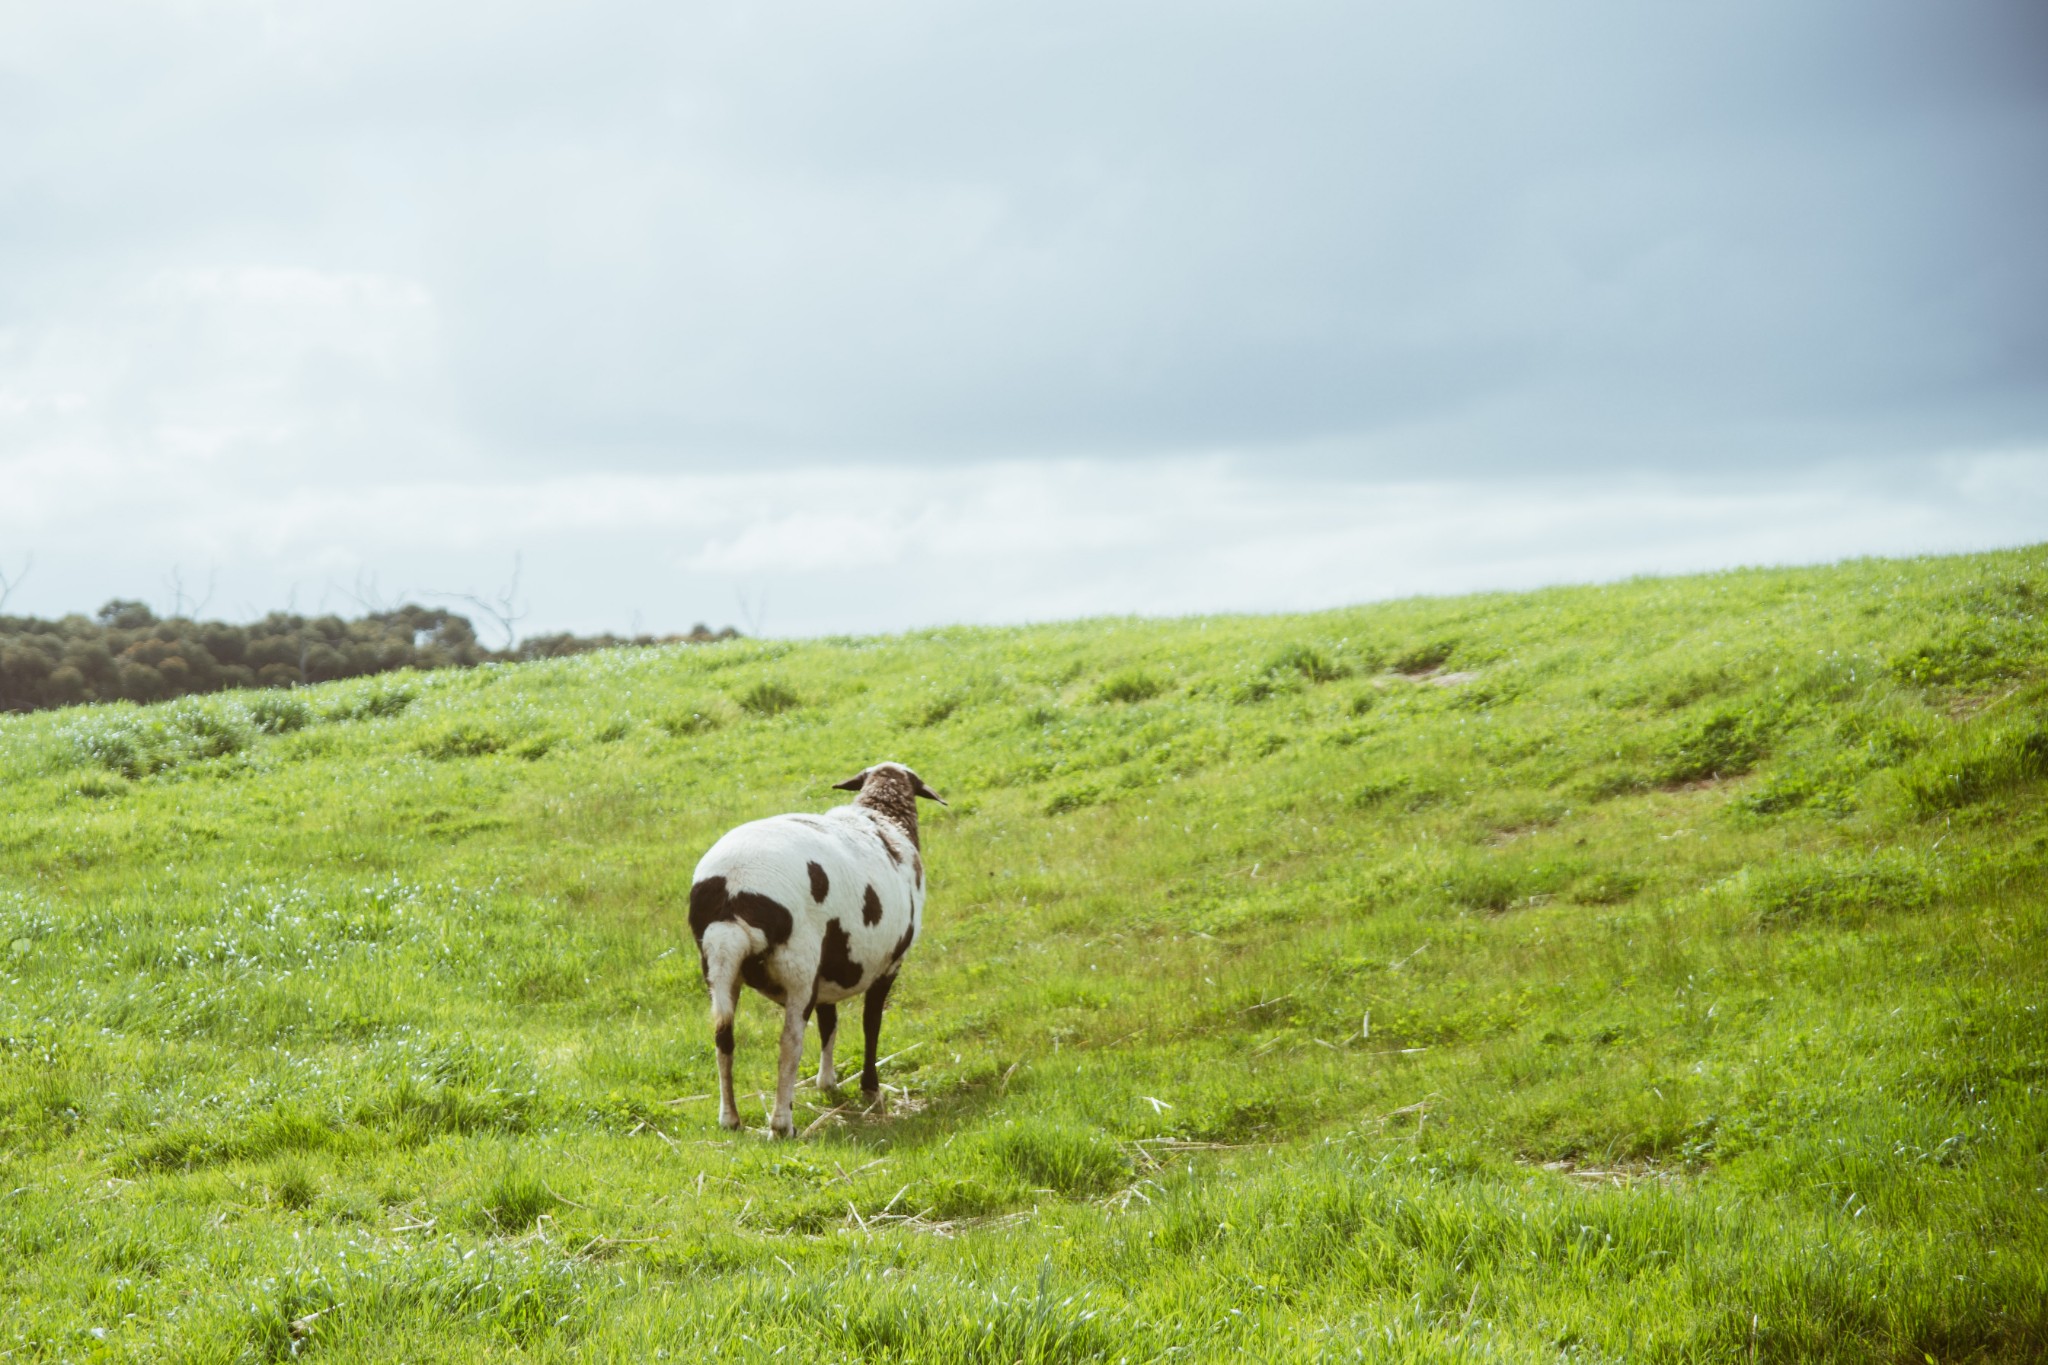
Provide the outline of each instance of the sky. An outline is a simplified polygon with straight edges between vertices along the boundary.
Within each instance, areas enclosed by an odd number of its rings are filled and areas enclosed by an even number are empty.
[[[1397,596],[2048,541],[2048,8],[2033,0],[1724,0],[1720,3],[1225,0],[453,3],[306,0],[0,1],[0,566],[9,613],[89,611],[116,595],[226,618],[511,594],[526,630],[678,631],[698,622],[790,636],[1097,615],[1306,609]]]

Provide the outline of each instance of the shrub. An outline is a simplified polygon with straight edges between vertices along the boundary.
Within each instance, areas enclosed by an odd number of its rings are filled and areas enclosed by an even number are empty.
[[[1924,747],[1925,735],[1901,717],[1874,715],[1865,711],[1851,711],[1836,724],[1836,736],[1843,745],[1854,747],[1861,762],[1870,769],[1896,766]]]
[[[519,1231],[532,1227],[540,1216],[551,1211],[561,1202],[538,1176],[515,1164],[506,1166],[480,1193],[478,1210],[473,1222],[480,1230]]]
[[[1244,705],[1256,704],[1268,700],[1286,690],[1293,680],[1277,678],[1272,673],[1264,673],[1242,681],[1230,689],[1228,697],[1233,704]]]
[[[2048,778],[2048,728],[2017,728],[1981,735],[1965,745],[1927,754],[1899,771],[1898,781],[1911,807],[1920,814],[1935,814],[1975,804],[2018,786]]]
[[[1759,923],[1786,925],[1838,921],[1856,912],[1917,910],[1927,907],[1934,898],[1933,878],[1921,865],[1898,853],[1854,857],[1784,860],[1754,872],[1749,879],[1749,898]]]
[[[800,696],[782,682],[765,680],[756,684],[736,698],[737,704],[744,710],[752,714],[765,717],[777,715],[800,707],[803,703]]]
[[[318,1197],[318,1185],[303,1159],[292,1156],[274,1166],[268,1185],[272,1199],[283,1208],[298,1212],[311,1207]]]
[[[338,701],[326,712],[325,719],[336,722],[346,722],[393,716],[405,710],[416,699],[416,693],[410,688],[403,686],[387,686],[368,689]]]
[[[184,762],[228,755],[244,749],[251,739],[248,727],[239,715],[222,714],[198,703],[180,703],[156,714],[118,713],[87,716],[65,732],[75,753],[82,760],[129,779],[138,779],[174,768]]]
[[[1354,808],[1363,810],[1375,808],[1405,795],[1409,789],[1409,784],[1403,779],[1368,783],[1356,790],[1349,801]]]
[[[479,722],[463,721],[419,742],[418,752],[437,760],[482,756],[503,750],[509,742],[508,737]]]
[[[246,747],[250,738],[245,724],[239,716],[225,715],[203,704],[181,703],[171,708],[165,719],[167,725],[183,736],[181,757],[202,758],[220,757],[237,752]]]
[[[1100,790],[1093,786],[1086,785],[1068,789],[1056,794],[1045,807],[1045,813],[1050,816],[1065,814],[1097,803],[1101,799]]]
[[[579,998],[587,992],[588,984],[581,965],[576,962],[548,958],[535,960],[513,967],[515,977],[507,981],[503,988],[504,997],[512,1003],[526,1005],[545,1005]]]
[[[1723,694],[1736,688],[1736,680],[1724,667],[1682,670],[1661,680],[1649,689],[1649,700],[1658,708],[1664,710],[1678,710],[1710,697]]]
[[[249,706],[250,719],[257,729],[266,734],[290,733],[303,728],[313,720],[312,708],[302,699],[287,693],[272,692],[260,695]]]
[[[71,726],[68,737],[78,757],[123,777],[140,778],[158,770],[142,741],[141,727],[128,718],[96,718],[92,722]]]
[[[1491,861],[1452,869],[1441,881],[1441,888],[1451,903],[1468,909],[1501,912],[1526,896],[1515,869]]]
[[[549,731],[528,738],[519,744],[514,751],[518,757],[530,761],[537,760],[547,755],[561,740],[560,736]]]
[[[1973,618],[1952,633],[1926,641],[1889,661],[1892,674],[1909,683],[1949,686],[1988,682],[2020,674],[2040,662],[2044,645],[2037,632],[2025,630],[2010,623]]]
[[[1845,807],[1842,794],[1817,784],[1810,776],[1802,773],[1782,773],[1772,777],[1760,787],[1744,795],[1739,802],[1741,808],[1758,815],[1770,816],[1817,804],[1839,810]]]
[[[1816,745],[1794,755],[1758,785],[1737,798],[1737,805],[1753,814],[1771,816],[1798,809],[1813,809],[1834,815],[1846,815],[1857,805],[1858,785],[1866,769],[1860,755],[1833,745]]]
[[[1099,702],[1134,703],[1146,701],[1161,695],[1166,689],[1166,684],[1155,676],[1141,669],[1129,669],[1106,678],[1095,690],[1094,697]]]
[[[1365,810],[1385,806],[1398,811],[1414,812],[1444,803],[1450,795],[1430,774],[1394,773],[1364,785],[1352,793],[1350,803],[1354,808]]]
[[[1764,726],[1754,715],[1723,708],[1698,725],[1680,734],[1665,750],[1658,778],[1665,783],[1678,783],[1716,777],[1737,776],[1750,770],[1766,751]]]
[[[1130,1176],[1130,1163],[1112,1140],[1098,1130],[1042,1119],[1026,1119],[994,1131],[985,1141],[985,1151],[1006,1169],[1033,1187],[1046,1188],[1070,1197],[1103,1193],[1118,1186]]]
[[[75,788],[79,795],[91,799],[115,797],[128,793],[131,784],[122,776],[116,774],[89,772],[77,781]]]
[[[675,712],[662,716],[657,722],[660,728],[672,738],[682,738],[708,732],[717,729],[722,721],[714,714],[702,711],[684,712]]]
[[[1391,661],[1391,668],[1395,672],[1407,675],[1416,675],[1430,672],[1444,665],[1451,657],[1455,649],[1455,641],[1441,639],[1415,645],[1397,653]]]
[[[439,1133],[522,1132],[534,1101],[531,1092],[493,1087],[478,1089],[466,1084],[401,1077],[395,1085],[358,1103],[353,1116],[357,1122],[392,1132],[403,1145],[416,1145]]]
[[[1554,861],[1504,857],[1498,854],[1473,854],[1443,869],[1437,885],[1449,903],[1466,909],[1498,913],[1553,893],[1573,880],[1580,866]]]
[[[1570,892],[1572,898],[1583,904],[1592,905],[1608,905],[1621,903],[1632,899],[1643,887],[1643,878],[1638,874],[1621,869],[1602,868],[1582,877],[1572,885]]]
[[[981,1217],[1007,1212],[1030,1199],[1030,1193],[1013,1180],[980,1180],[951,1176],[939,1176],[925,1180],[914,1188],[914,1204],[942,1220]]]
[[[1349,675],[1350,669],[1311,646],[1297,643],[1289,646],[1279,653],[1267,666],[1268,673],[1296,672],[1310,683],[1327,683]]]
[[[963,693],[953,692],[930,699],[914,710],[909,723],[913,728],[929,728],[939,724],[953,716],[967,700]]]

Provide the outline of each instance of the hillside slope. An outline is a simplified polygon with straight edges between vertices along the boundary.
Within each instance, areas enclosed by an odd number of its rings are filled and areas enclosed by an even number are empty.
[[[1398,603],[1304,616],[1101,622],[799,643],[749,641],[0,719],[0,1192],[0,1358],[387,1359],[743,1357],[937,1359],[2026,1360],[2048,1351],[2048,546],[2013,552]],[[682,908],[696,856],[733,822],[842,800],[829,783],[888,756],[910,762],[954,804],[927,814],[932,911],[891,1004],[887,1112],[802,1089],[796,1144],[716,1130],[713,1055]],[[772,1083],[773,1015],[754,997],[739,1021],[743,1087]]]

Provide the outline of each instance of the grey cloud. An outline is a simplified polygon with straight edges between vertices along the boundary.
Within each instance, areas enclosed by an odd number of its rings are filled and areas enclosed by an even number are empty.
[[[0,115],[27,134],[0,152],[0,353],[167,270],[255,264],[414,280],[433,298],[438,353],[403,376],[313,357],[277,383],[355,414],[322,438],[321,459],[375,446],[393,460],[645,469],[1240,451],[1269,465],[1366,474],[1779,464],[2041,440],[2048,412],[2048,24],[2029,3],[1447,4],[662,5],[611,0],[593,5],[198,7],[18,11],[4,22]],[[109,380],[144,427],[166,400]]]

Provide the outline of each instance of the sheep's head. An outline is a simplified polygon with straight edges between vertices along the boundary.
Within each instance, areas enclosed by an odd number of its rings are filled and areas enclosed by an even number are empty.
[[[854,790],[860,793],[854,804],[871,810],[894,823],[907,834],[914,847],[920,844],[916,802],[919,797],[947,804],[911,770],[900,763],[885,762],[874,765],[846,781],[834,784],[837,789]]]
[[[861,791],[864,804],[879,804],[881,800],[893,797],[906,800],[917,798],[930,799],[942,805],[948,804],[907,766],[891,761],[876,764],[847,780],[834,784],[835,789]]]

